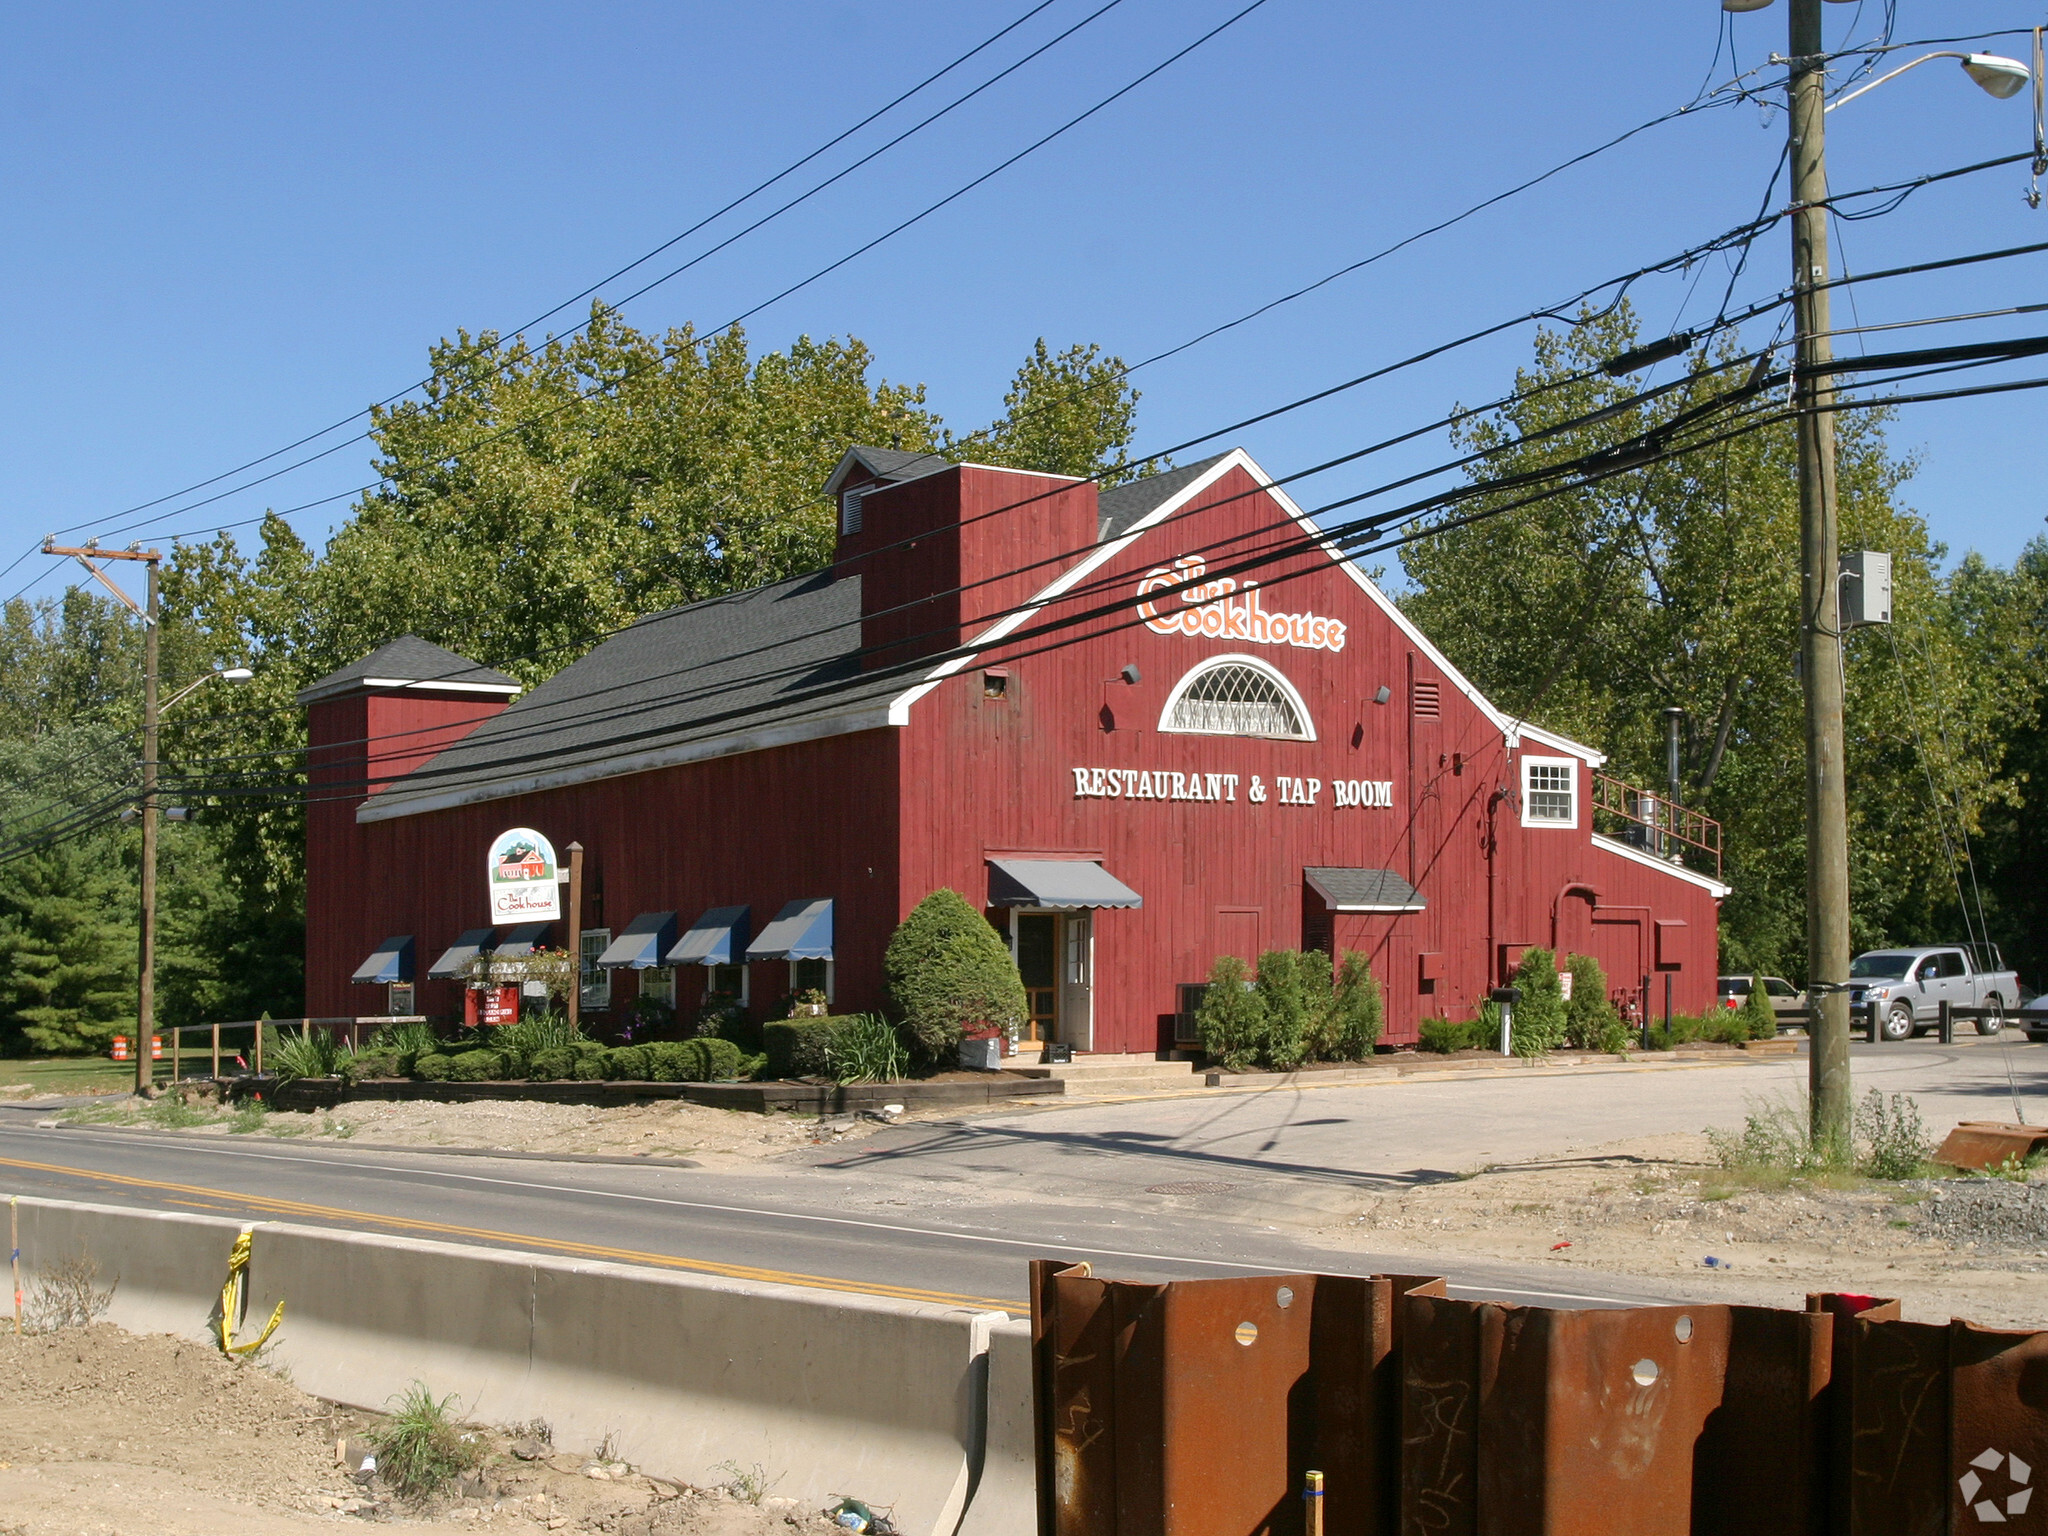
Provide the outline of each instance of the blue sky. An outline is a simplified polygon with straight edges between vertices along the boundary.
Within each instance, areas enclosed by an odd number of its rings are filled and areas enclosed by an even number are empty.
[[[282,446],[416,380],[435,337],[520,323],[671,236],[1024,12],[1029,0],[555,6],[502,3],[18,7],[0,66],[0,287],[8,306],[0,420],[9,472],[0,502],[0,565],[55,528],[126,528],[126,510]],[[895,239],[749,321],[758,347],[803,334],[862,336],[889,379],[922,381],[956,430],[985,423],[1032,340],[1093,341],[1132,360],[1163,350],[1674,107],[1785,45],[1785,4],[1727,21],[1714,0],[1402,6],[1273,0],[1054,144]],[[1753,215],[1783,143],[1783,117],[1746,103],[1678,120],[1292,305],[1142,372],[1141,450],[1171,444],[1680,250]],[[1123,0],[1062,45],[812,202],[628,307],[637,326],[718,325],[989,168],[1238,11],[1247,0]],[[2005,561],[2042,528],[2041,395],[2024,393],[1913,409],[1892,434],[1922,465],[1907,495],[1946,545]],[[1830,119],[1831,172],[1838,192],[2028,149],[2029,101],[1993,101],[1940,61],[1846,105]],[[1528,327],[1232,436],[1278,475],[1500,393],[1529,350]],[[2023,165],[1926,188],[1893,214],[1842,229],[1851,271],[2048,239],[2048,212],[2027,209]],[[1865,324],[2039,299],[2042,255],[1870,288],[1852,315]],[[207,530],[345,491],[366,479],[367,446],[356,442],[301,471],[197,509],[165,502],[143,536]],[[1007,39],[790,183],[800,188],[1096,9],[1103,0],[1058,0]],[[1899,40],[2032,26],[2048,14],[2009,0],[1897,0]],[[1635,290],[1648,330],[1710,314],[1728,277],[1719,263]],[[1310,506],[1435,457],[1427,444],[1300,487]],[[1737,296],[1764,297],[1785,280],[1785,237],[1763,238]],[[0,580],[0,593],[56,590],[77,571],[33,555]],[[1876,31],[1880,4],[1826,6],[1831,42]],[[2041,318],[2024,316],[1884,341],[2034,334]],[[314,538],[342,515],[339,502],[293,517]],[[737,226],[736,215],[676,250],[683,256]],[[2023,54],[2019,37],[1976,46]]]

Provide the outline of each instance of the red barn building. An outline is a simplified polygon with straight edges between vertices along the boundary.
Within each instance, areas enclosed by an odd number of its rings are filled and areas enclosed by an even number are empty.
[[[585,849],[586,1008],[620,1010],[640,993],[689,1009],[711,989],[740,990],[763,1016],[796,988],[821,986],[839,1013],[881,1006],[883,945],[912,905],[941,885],[966,893],[1011,940],[1033,1002],[1033,1034],[1101,1052],[1172,1049],[1185,984],[1201,982],[1216,955],[1308,946],[1365,951],[1386,992],[1389,1042],[1413,1040],[1423,1017],[1466,1018],[1532,944],[1599,957],[1617,992],[1698,1013],[1714,1003],[1719,879],[1677,860],[1680,842],[1646,826],[1657,803],[1602,778],[1600,752],[1507,716],[1487,701],[1241,450],[1117,488],[864,447],[847,452],[828,487],[841,509],[837,559],[829,570],[642,618],[515,702],[516,681],[408,636],[307,689],[314,798],[308,832],[308,1009],[324,1016],[385,1011],[354,980],[417,985],[420,1012],[459,1013],[457,962],[511,934],[487,910],[486,849],[514,826]]]

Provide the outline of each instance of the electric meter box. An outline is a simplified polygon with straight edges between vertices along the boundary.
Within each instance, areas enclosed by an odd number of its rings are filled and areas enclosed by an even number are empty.
[[[1842,557],[1839,583],[1841,628],[1846,629],[1892,622],[1893,587],[1892,574],[1893,561],[1890,552],[1864,550],[1849,552]]]

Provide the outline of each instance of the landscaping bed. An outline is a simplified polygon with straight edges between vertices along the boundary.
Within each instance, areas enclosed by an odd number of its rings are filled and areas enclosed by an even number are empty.
[[[911,1108],[977,1105],[1014,1097],[1036,1097],[1064,1092],[1063,1082],[1028,1078],[1006,1071],[991,1073],[949,1073],[933,1079],[845,1085],[784,1080],[755,1082],[499,1081],[470,1082],[373,1079],[351,1083],[339,1078],[301,1078],[276,1088],[272,1103],[281,1110],[325,1110],[347,1101],[437,1102],[515,1101],[604,1107],[676,1099],[703,1106],[760,1112],[777,1111],[816,1114],[839,1113],[899,1104]]]

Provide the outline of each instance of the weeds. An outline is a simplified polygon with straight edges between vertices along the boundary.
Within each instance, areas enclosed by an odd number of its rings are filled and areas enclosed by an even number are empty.
[[[743,1469],[734,1462],[727,1460],[716,1465],[713,1470],[727,1474],[727,1480],[720,1485],[727,1490],[736,1501],[756,1506],[760,1505],[771,1490],[782,1480],[786,1473],[778,1473],[772,1479],[768,1476],[763,1465],[757,1462],[749,1469]]]
[[[1886,1096],[1874,1088],[1854,1112],[1852,1145],[1848,1148],[1824,1146],[1813,1139],[1804,1105],[1783,1102],[1752,1107],[1739,1134],[1712,1127],[1706,1133],[1719,1167],[1736,1182],[1757,1189],[1781,1189],[1797,1178],[1825,1188],[1854,1188],[1859,1177],[1890,1181],[1925,1177],[1932,1149],[1915,1102],[1905,1094]]]
[[[465,1436],[455,1415],[456,1395],[437,1400],[422,1382],[416,1381],[392,1401],[396,1406],[389,1419],[369,1436],[376,1454],[378,1473],[403,1496],[414,1501],[423,1500],[473,1468],[481,1460],[481,1442]]]
[[[103,1290],[98,1287],[100,1272],[97,1262],[82,1245],[77,1253],[38,1275],[34,1292],[25,1307],[23,1322],[27,1331],[45,1333],[67,1328],[90,1326],[109,1309],[119,1279]]]
[[[325,1029],[281,1035],[270,1049],[268,1064],[281,1083],[302,1078],[325,1078],[339,1075],[353,1059],[355,1053],[343,1038]]]
[[[1864,1150],[1859,1168],[1870,1178],[1900,1180],[1923,1176],[1934,1149],[1925,1132],[1917,1106],[1909,1096],[1897,1093],[1887,1097],[1873,1088],[1855,1112],[1855,1133]]]
[[[237,1135],[257,1133],[264,1129],[269,1118],[269,1110],[261,1101],[252,1098],[238,1107],[228,1119],[228,1133]]]
[[[185,1129],[209,1123],[212,1116],[174,1095],[154,1101],[143,1113],[143,1118],[153,1125],[168,1129]]]

